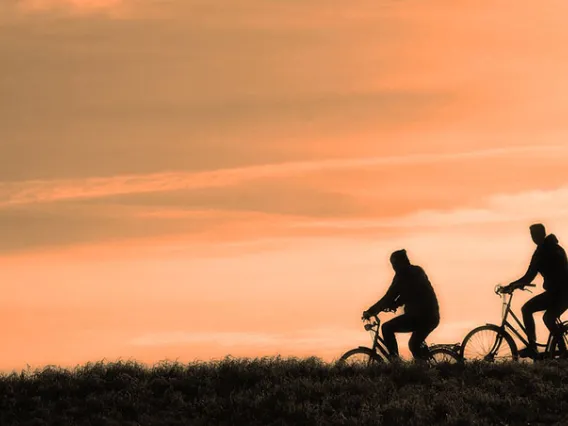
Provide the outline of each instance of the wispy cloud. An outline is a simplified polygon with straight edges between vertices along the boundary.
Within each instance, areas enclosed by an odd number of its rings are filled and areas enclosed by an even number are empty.
[[[387,156],[322,160],[318,161],[288,162],[255,166],[214,170],[202,172],[170,172],[139,175],[126,175],[103,178],[95,178],[56,180],[39,180],[4,183],[0,184],[0,207],[23,204],[52,202],[64,200],[97,198],[115,195],[175,191],[179,190],[231,186],[259,179],[284,177],[316,172],[418,164],[437,163],[518,155],[544,155],[548,156],[568,153],[568,146],[552,145],[548,146],[523,146],[451,153],[430,153],[399,156]]]
[[[52,10],[67,10],[74,13],[83,14],[104,12],[118,15],[125,10],[126,3],[125,0],[20,0],[18,4],[21,10],[28,12],[40,12]]]
[[[423,210],[399,217],[374,219],[318,220],[300,222],[292,226],[299,228],[351,229],[414,228],[441,227],[510,222],[515,221],[536,221],[564,217],[568,217],[568,185],[552,190],[535,190],[518,192],[513,194],[497,194],[480,201],[478,208],[461,208],[446,210]]]

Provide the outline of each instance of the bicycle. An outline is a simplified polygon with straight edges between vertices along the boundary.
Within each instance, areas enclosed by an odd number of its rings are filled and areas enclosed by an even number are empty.
[[[370,365],[374,363],[383,363],[390,362],[391,357],[384,340],[380,334],[380,320],[378,315],[374,315],[371,319],[363,321],[369,321],[363,326],[366,331],[372,332],[373,338],[373,344],[372,348],[361,346],[350,350],[343,354],[337,362],[341,364],[361,364]],[[429,346],[423,341],[423,348],[425,345],[429,352],[429,354],[427,362],[432,365],[445,362],[454,363],[460,362],[460,352],[459,343],[451,344],[434,344]],[[397,310],[387,309],[382,312],[394,312]]]
[[[488,362],[511,361],[518,361],[519,353],[513,335],[526,345],[528,345],[526,330],[523,324],[511,309],[511,305],[514,291],[518,289],[531,292],[524,287],[535,287],[535,284],[529,284],[509,290],[499,284],[495,288],[495,294],[501,295],[503,308],[501,325],[487,323],[472,330],[466,335],[461,345],[461,356],[464,361],[480,359]],[[530,357],[535,361],[545,359],[552,359],[559,355],[558,344],[558,338],[550,333],[546,343],[537,343],[538,354],[534,357]],[[557,323],[562,327],[562,338],[567,344],[568,321],[562,322],[557,319]],[[511,316],[516,324],[509,322]],[[538,351],[541,347],[545,347],[544,351]]]

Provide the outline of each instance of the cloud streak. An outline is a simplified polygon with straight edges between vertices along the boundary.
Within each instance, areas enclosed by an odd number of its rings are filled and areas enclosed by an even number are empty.
[[[88,14],[104,12],[118,17],[124,10],[125,4],[125,0],[20,0],[18,3],[20,10],[30,13],[50,11],[51,10],[66,10],[76,14]]]
[[[420,228],[458,226],[496,223],[507,223],[513,221],[534,221],[568,217],[568,185],[556,189],[546,191],[542,190],[526,191],[510,194],[497,194],[489,197],[476,208],[462,208],[447,210],[423,210],[395,218],[366,219],[329,220],[305,221],[292,225],[297,228],[320,228],[354,230],[392,228]]]
[[[396,156],[370,157],[289,162],[197,172],[169,172],[140,175],[135,174],[101,178],[70,179],[58,180],[38,180],[18,182],[9,182],[0,184],[0,207],[5,207],[26,204],[55,202],[66,200],[99,198],[117,195],[134,194],[232,186],[260,179],[279,178],[310,173],[419,164],[430,164],[516,155],[548,156],[568,153],[568,146],[550,145],[548,146],[522,146],[450,153],[431,153]]]

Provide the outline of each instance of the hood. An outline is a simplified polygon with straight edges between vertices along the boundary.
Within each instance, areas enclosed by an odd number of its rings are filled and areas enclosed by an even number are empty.
[[[543,244],[550,245],[558,244],[559,241],[558,241],[557,237],[553,234],[549,234],[545,239],[543,243]]]

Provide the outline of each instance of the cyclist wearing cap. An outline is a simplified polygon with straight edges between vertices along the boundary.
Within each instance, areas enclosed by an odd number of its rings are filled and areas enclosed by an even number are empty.
[[[393,280],[384,297],[362,314],[365,319],[387,309],[395,309],[400,306],[404,306],[404,314],[396,317],[382,325],[382,333],[388,350],[393,358],[398,358],[398,348],[395,333],[412,333],[409,342],[409,348],[415,359],[423,359],[427,358],[427,349],[423,344],[427,336],[439,325],[440,319],[438,302],[430,281],[422,268],[410,263],[405,249],[393,252],[389,258],[395,273]]]
[[[530,226],[531,237],[537,247],[533,254],[527,271],[524,276],[505,287],[504,291],[510,291],[531,283],[538,273],[542,274],[544,292],[534,297],[524,304],[522,308],[523,320],[526,329],[529,345],[518,352],[521,357],[531,357],[537,354],[535,324],[533,316],[535,312],[544,311],[543,320],[549,331],[553,334],[562,333],[556,323],[562,313],[568,309],[568,259],[565,251],[558,243],[557,237],[553,234],[546,235],[545,225],[539,223]],[[559,351],[565,354],[566,348],[563,339],[559,339]]]

